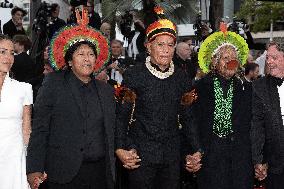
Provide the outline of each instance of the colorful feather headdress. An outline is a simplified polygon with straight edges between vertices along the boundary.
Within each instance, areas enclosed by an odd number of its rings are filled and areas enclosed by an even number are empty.
[[[105,36],[100,32],[93,28],[88,26],[89,20],[88,15],[88,11],[84,8],[82,12],[82,18],[78,9],[76,11],[77,25],[69,25],[62,27],[59,31],[55,33],[50,43],[49,54],[49,61],[51,65],[55,70],[59,70],[65,67],[66,63],[64,57],[68,49],[75,44],[82,41],[86,41],[90,42],[96,46],[97,53],[97,57],[96,62],[94,69],[94,73],[100,72],[108,61],[110,56],[109,46],[109,42]]]
[[[220,31],[214,33],[207,37],[201,45],[201,46],[198,53],[198,59],[199,65],[202,70],[204,73],[208,73],[210,70],[210,65],[212,62],[212,58],[220,49],[222,47],[226,45],[232,46],[237,52],[238,60],[239,62],[242,67],[245,63],[246,64],[249,51],[248,45],[243,37],[236,33],[235,32],[227,31],[227,26],[224,22],[220,22]]]

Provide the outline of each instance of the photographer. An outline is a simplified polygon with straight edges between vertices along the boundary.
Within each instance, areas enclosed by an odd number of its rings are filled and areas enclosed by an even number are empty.
[[[96,12],[94,10],[94,1],[92,0],[70,0],[71,9],[71,13],[69,18],[67,20],[67,24],[73,24],[77,22],[75,14],[75,11],[78,7],[80,10],[82,5],[83,6],[87,8],[89,15],[89,23],[88,25],[98,30],[100,30],[102,24],[100,15]]]
[[[88,10],[89,14],[89,26],[93,27],[98,30],[100,29],[101,25],[101,19],[100,15],[96,12],[94,10],[94,2],[90,0],[88,0],[87,5]]]
[[[27,15],[27,12],[21,8],[17,7],[14,7],[11,12],[12,18],[8,22],[3,25],[3,33],[11,38],[18,34],[26,35],[25,30],[24,30],[22,22],[23,22],[23,17]]]
[[[146,46],[145,48],[144,42],[146,37],[146,33],[144,23],[140,20],[138,19],[133,21],[134,23],[134,30],[130,32],[130,35],[128,39],[129,46],[128,47],[128,56],[133,58],[135,61],[137,55],[146,51]]]
[[[49,32],[49,39],[51,39],[55,32],[59,30],[62,27],[66,25],[65,21],[59,18],[60,6],[56,3],[55,3],[51,5],[51,18],[52,24],[50,25]]]
[[[110,46],[111,46],[111,50],[112,58],[109,63],[108,70],[109,76],[111,81],[112,80],[116,82],[116,83],[121,84],[121,83],[123,79],[122,75],[127,68],[128,68],[135,63],[133,61],[131,57],[125,57],[122,55],[123,49],[123,44],[121,41],[117,40],[112,40]]]

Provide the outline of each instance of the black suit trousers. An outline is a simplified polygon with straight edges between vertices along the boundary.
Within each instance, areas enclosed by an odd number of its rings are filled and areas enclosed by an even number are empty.
[[[142,161],[140,166],[139,168],[129,171],[129,189],[179,189],[180,177],[180,162],[172,162],[168,164],[148,164],[144,165]]]
[[[48,182],[48,189],[107,189],[106,175],[106,171],[105,159],[103,159],[98,161],[92,162],[83,162],[80,168],[78,173],[71,182],[64,184],[60,184],[56,183]]]

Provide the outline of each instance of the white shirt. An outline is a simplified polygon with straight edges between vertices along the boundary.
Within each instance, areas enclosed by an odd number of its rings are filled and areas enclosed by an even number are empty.
[[[281,113],[283,122],[284,124],[284,83],[280,86],[278,86],[278,91],[280,99],[280,103]]]
[[[139,54],[139,53],[136,42],[137,42],[137,39],[140,33],[141,32],[135,31],[135,34],[130,44],[129,45],[128,52],[128,56],[133,58],[135,60],[137,55]]]
[[[118,70],[114,69],[112,69],[111,72],[111,76],[110,78],[114,80],[119,84],[121,84],[123,79],[122,75]],[[120,57],[117,58],[119,59],[124,59],[124,56],[120,56]],[[116,63],[118,65],[119,63],[117,59],[115,62],[112,63]]]
[[[255,63],[259,65],[259,71],[260,75],[264,76],[265,74],[265,66],[267,51],[265,51],[262,55],[255,60]]]

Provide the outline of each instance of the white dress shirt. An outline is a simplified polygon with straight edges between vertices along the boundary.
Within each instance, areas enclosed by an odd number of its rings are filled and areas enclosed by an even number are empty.
[[[284,124],[284,83],[280,86],[278,86],[278,90],[280,101],[281,113],[283,122]]]

